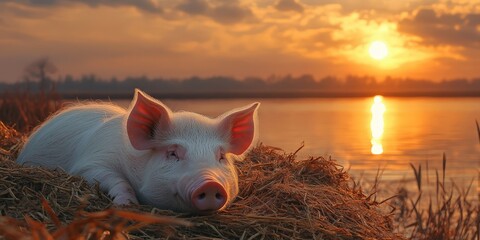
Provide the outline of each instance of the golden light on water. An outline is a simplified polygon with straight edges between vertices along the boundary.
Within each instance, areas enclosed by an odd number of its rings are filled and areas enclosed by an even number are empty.
[[[383,153],[383,148],[381,140],[382,140],[382,136],[384,132],[384,118],[383,116],[386,108],[383,102],[383,97],[379,95],[374,97],[374,101],[372,105],[371,110],[372,116],[370,125],[371,131],[371,137],[372,135],[371,142],[372,145],[371,149],[371,153],[375,155],[379,155]]]

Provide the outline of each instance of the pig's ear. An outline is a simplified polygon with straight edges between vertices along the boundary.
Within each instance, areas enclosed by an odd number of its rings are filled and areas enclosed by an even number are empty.
[[[159,101],[151,97],[139,90],[135,88],[135,95],[128,114],[126,125],[128,137],[133,147],[138,150],[146,150],[154,147],[152,140],[156,131],[161,130],[165,130],[169,127],[171,111]]]
[[[256,134],[255,133],[258,126],[257,121],[257,109],[261,103],[256,102],[248,106],[230,111],[220,116],[220,130],[228,137],[230,146],[228,152],[238,155],[242,154],[250,147],[254,140]]]

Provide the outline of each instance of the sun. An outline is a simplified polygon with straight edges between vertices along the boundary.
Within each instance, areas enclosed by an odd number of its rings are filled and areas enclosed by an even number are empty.
[[[369,49],[369,51],[370,57],[376,60],[382,60],[388,56],[388,48],[385,42],[381,41],[374,41],[370,44]]]

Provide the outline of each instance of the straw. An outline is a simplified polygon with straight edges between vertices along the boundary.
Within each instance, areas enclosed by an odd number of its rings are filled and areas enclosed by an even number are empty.
[[[259,145],[249,153],[244,161],[238,163],[239,186],[240,190],[239,195],[233,203],[223,211],[209,215],[189,215],[176,213],[147,206],[133,205],[121,208],[113,206],[110,198],[100,191],[97,186],[90,186],[80,177],[71,176],[59,170],[49,170],[37,167],[18,166],[14,162],[25,136],[2,124],[0,128],[0,209],[4,217],[0,221],[4,227],[0,227],[0,233],[12,239],[27,235],[47,239],[46,236],[61,237],[68,233],[70,237],[124,238],[137,239],[147,238],[194,239],[214,238],[223,239],[403,239],[402,235],[394,234],[390,215],[380,211],[379,203],[366,197],[359,189],[353,188],[349,176],[336,161],[320,157],[298,158],[295,153],[288,154],[274,147]]]

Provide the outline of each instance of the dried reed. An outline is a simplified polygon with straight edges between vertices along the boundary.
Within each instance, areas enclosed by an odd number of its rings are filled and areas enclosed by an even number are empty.
[[[437,169],[435,172],[436,180],[434,183],[435,191],[434,196],[428,195],[425,189],[429,183],[422,182],[421,165],[417,167],[411,164],[417,186],[418,191],[415,198],[404,187],[400,189],[397,199],[394,203],[398,209],[395,218],[398,229],[411,239],[457,239],[465,240],[467,239],[476,240],[480,239],[480,225],[479,204],[478,199],[473,199],[469,197],[475,179],[473,179],[468,186],[458,186],[452,181],[450,185],[445,182],[447,158],[444,153],[442,161],[442,166],[441,177]],[[478,197],[480,198],[480,192]]]
[[[42,122],[54,112],[61,108],[62,103],[58,94],[54,90],[43,92],[34,93],[24,90],[15,90],[17,91],[3,92],[0,97],[0,119],[5,125],[13,126],[18,130],[25,132],[29,131],[35,126]]]

